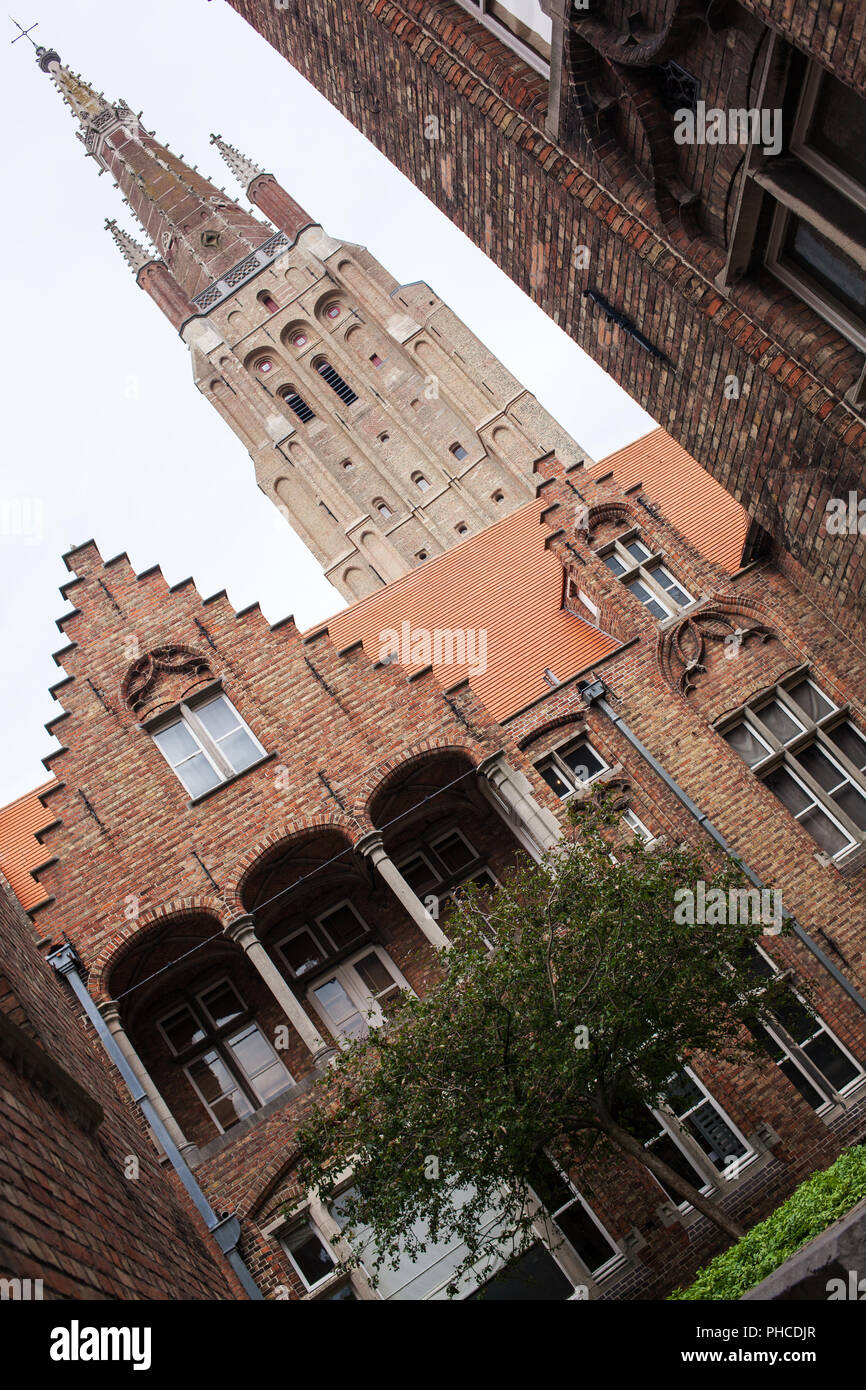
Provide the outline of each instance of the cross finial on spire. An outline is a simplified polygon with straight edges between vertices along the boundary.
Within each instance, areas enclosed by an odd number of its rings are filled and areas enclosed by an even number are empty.
[[[257,165],[233,146],[224,141],[220,135],[211,134],[211,143],[215,145],[233,174],[246,192],[253,180],[264,172],[261,166]]]
[[[23,37],[27,38],[36,50],[38,48],[37,42],[30,37],[32,30],[39,26],[37,21],[26,29],[16,20],[10,16],[11,21],[20,31],[11,42],[13,44],[17,42]]]

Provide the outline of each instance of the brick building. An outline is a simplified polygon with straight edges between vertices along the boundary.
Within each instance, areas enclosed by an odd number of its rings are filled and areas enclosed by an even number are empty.
[[[340,1241],[338,1214],[306,1199],[294,1182],[292,1136],[332,1050],[361,1029],[366,1009],[383,1018],[400,987],[422,992],[436,976],[448,915],[433,918],[422,900],[477,877],[492,888],[521,854],[537,856],[558,837],[564,804],[589,781],[613,779],[627,797],[630,832],[678,840],[703,834],[682,796],[689,796],[800,922],[800,937],[766,940],[766,961],[815,983],[812,1010],[796,1004],[766,1032],[767,1060],[736,1071],[705,1058],[691,1064],[678,1108],[647,1115],[647,1138],[746,1222],[756,1218],[866,1129],[863,896],[866,861],[866,790],[862,653],[767,559],[748,557],[750,522],[743,510],[661,430],[589,470],[541,462],[535,500],[304,635],[288,619],[270,628],[256,607],[236,614],[222,593],[203,601],[189,580],[169,588],[157,568],[135,576],[125,556],[104,562],[91,542],[66,555],[74,612],[61,619],[59,752],[47,760],[57,781],[40,795],[51,823],[39,833],[42,867],[30,856],[44,901],[30,910],[46,939],[70,938],[87,969],[90,994],[214,1208],[238,1215],[243,1258],[268,1297],[437,1298],[456,1256],[434,1247],[427,1261],[386,1274],[377,1292],[360,1271],[348,1279],[330,1274]],[[718,1242],[705,1220],[668,1197],[646,1171],[611,1157],[563,1186],[557,1220],[511,1275],[507,1297],[654,1297],[690,1273]],[[433,624],[486,631],[485,660],[472,653],[410,645]],[[408,625],[410,649],[382,650]]]
[[[373,142],[740,501],[763,528],[801,564],[817,593],[862,617],[866,591],[862,542],[855,527],[836,535],[825,527],[827,502],[863,492],[866,319],[866,177],[860,153],[866,128],[865,10],[836,0],[756,0],[706,5],[684,0],[651,0],[639,9],[624,0],[385,0],[301,0],[284,7],[263,0],[228,2]],[[703,115],[743,111],[743,135],[704,130]],[[678,111],[698,119],[693,142],[678,143]],[[774,119],[769,141],[744,114],[750,110]]]

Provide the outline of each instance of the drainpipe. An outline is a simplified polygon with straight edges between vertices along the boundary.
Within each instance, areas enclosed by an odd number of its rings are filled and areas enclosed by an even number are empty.
[[[244,1290],[251,1300],[263,1300],[263,1295],[239,1253],[240,1221],[231,1215],[217,1216],[156,1110],[127,1061],[99,1011],[82,978],[83,965],[74,947],[68,942],[49,953],[47,960],[55,971],[67,980],[109,1056],[120,1073],[132,1098],[157,1136],[180,1180],[221,1251],[227,1258]]]
[[[713,823],[663,767],[606,700],[606,688],[602,679],[591,682],[581,682],[578,687],[586,704],[599,709],[607,717],[729,858],[736,861],[752,884],[760,890],[766,886],[761,879],[737,854]],[[862,1013],[866,1014],[866,1000],[808,933],[803,929],[792,915],[783,908],[782,915],[800,941],[821,964]]]

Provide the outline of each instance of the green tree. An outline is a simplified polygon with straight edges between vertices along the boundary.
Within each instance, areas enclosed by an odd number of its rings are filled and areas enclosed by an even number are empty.
[[[696,848],[625,839],[615,801],[609,793],[573,812],[571,831],[542,864],[524,863],[490,899],[472,889],[460,897],[446,918],[452,948],[442,955],[442,980],[422,1000],[407,996],[388,1025],[343,1052],[322,1083],[300,1137],[300,1178],[329,1201],[352,1170],[352,1195],[342,1200],[347,1236],[369,1227],[378,1264],[423,1250],[426,1241],[410,1230],[422,1222],[432,1240],[457,1236],[469,1249],[460,1273],[472,1266],[482,1275],[533,1240],[533,1190],[542,1196],[538,1170],[549,1153],[568,1171],[605,1142],[644,1165],[671,1191],[688,1200],[734,1240],[743,1234],[714,1201],[699,1192],[638,1137],[649,1112],[682,1073],[683,1060],[703,1052],[739,1064],[757,1049],[744,1027],[785,986],[757,979],[749,965],[762,924],[682,924],[677,890],[706,882],[726,893],[745,881],[731,862],[710,864]]]

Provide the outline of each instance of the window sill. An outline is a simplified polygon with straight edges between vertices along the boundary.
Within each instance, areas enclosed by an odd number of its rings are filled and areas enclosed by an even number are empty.
[[[229,787],[234,785],[243,778],[270,762],[276,759],[278,753],[272,752],[265,755],[239,773],[219,783],[214,787],[187,802],[189,807],[196,806]]]

